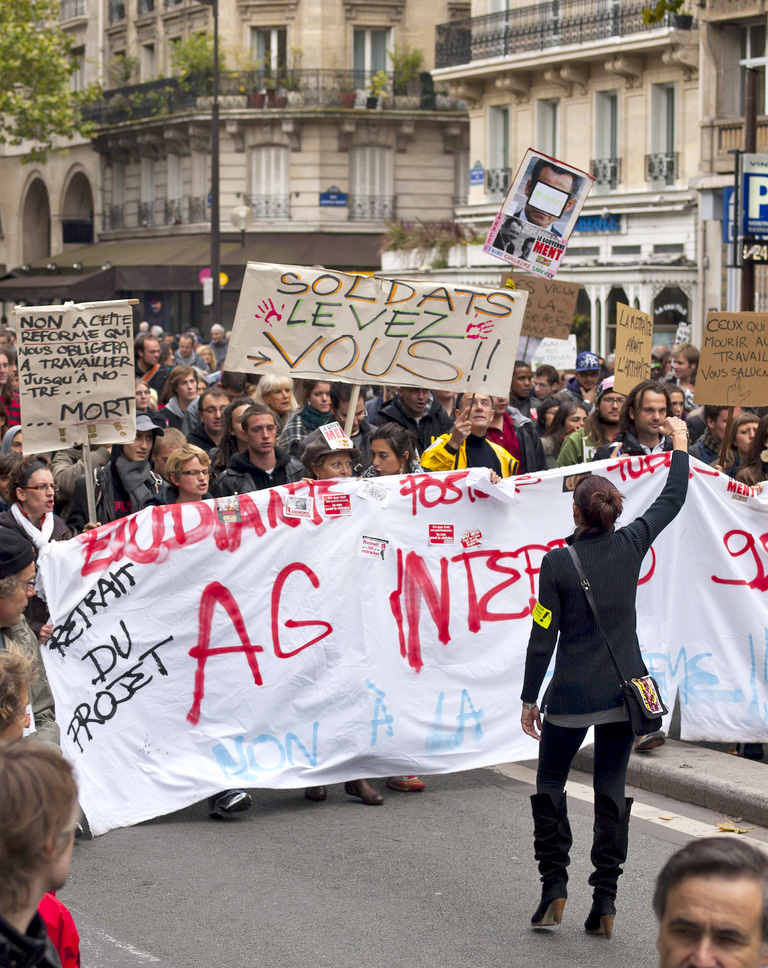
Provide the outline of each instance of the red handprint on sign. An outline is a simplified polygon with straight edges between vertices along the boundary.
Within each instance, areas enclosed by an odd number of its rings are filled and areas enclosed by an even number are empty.
[[[479,322],[470,322],[466,328],[467,337],[471,339],[487,339],[493,331],[494,326],[490,319]]]
[[[256,319],[262,318],[267,325],[272,326],[271,318],[275,318],[278,323],[282,318],[281,314],[285,307],[283,303],[278,311],[275,307],[271,299],[266,299],[256,307],[258,312],[254,314]]]

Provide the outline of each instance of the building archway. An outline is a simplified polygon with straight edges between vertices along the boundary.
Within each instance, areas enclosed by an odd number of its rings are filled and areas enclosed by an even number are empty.
[[[48,191],[42,179],[38,177],[30,183],[22,209],[22,262],[32,264],[39,263],[49,258],[51,249],[51,220],[50,203]]]
[[[61,225],[63,245],[75,245],[92,244],[94,240],[93,196],[89,180],[83,172],[77,171],[70,180],[65,192],[62,205]]]
[[[653,301],[654,343],[672,347],[675,342],[675,337],[679,324],[690,324],[690,301],[687,295],[679,286],[672,285],[665,287],[658,292]]]

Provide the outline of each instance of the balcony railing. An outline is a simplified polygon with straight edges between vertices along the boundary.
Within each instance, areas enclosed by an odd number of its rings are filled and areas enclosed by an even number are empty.
[[[642,14],[648,0],[543,0],[536,4],[437,25],[435,67],[442,68],[475,61],[546,49],[557,46],[576,45],[614,37],[618,38],[654,29],[642,22]],[[672,21],[667,19],[661,26],[672,26]]]
[[[492,168],[485,171],[485,184],[487,193],[498,194],[503,194],[507,192],[510,185],[512,172],[510,168]]]
[[[394,196],[371,195],[363,196],[350,195],[348,202],[348,220],[376,220],[393,219],[395,212],[395,200]]]
[[[126,227],[125,218],[125,204],[114,204],[109,206],[102,216],[102,231],[113,231],[120,230]]]
[[[62,22],[79,17],[83,17],[87,15],[86,0],[60,0],[59,17],[60,22]]]
[[[672,185],[677,175],[678,167],[678,153],[654,153],[646,155],[646,167],[647,179],[652,182],[662,182],[667,185]]]
[[[265,219],[290,219],[290,195],[246,195],[244,199],[246,205],[250,207],[256,220]]]
[[[126,15],[126,5],[125,0],[109,0],[108,9],[108,19],[110,24],[113,24],[125,19]]]
[[[596,185],[614,189],[618,186],[620,178],[620,159],[616,158],[605,158],[603,159],[594,159],[591,163],[591,172],[595,179]]]
[[[154,217],[154,213],[155,209],[154,202],[140,202],[138,206],[138,224],[142,227],[150,227],[155,224]]]
[[[193,196],[188,199],[188,221],[191,223],[210,221],[210,208],[207,196]]]
[[[182,220],[183,203],[181,199],[167,199],[163,201],[164,211],[164,221],[166,225],[177,225],[182,224]]]
[[[220,79],[221,98],[234,96],[240,99],[240,106],[268,110],[292,108],[366,109],[373,75],[351,70],[302,70],[280,72],[275,75],[263,71],[247,72],[222,72]],[[103,98],[82,110],[86,119],[102,125],[167,115],[193,109],[210,109],[210,101],[198,103],[199,98],[211,99],[212,91],[212,75],[199,73],[183,79],[171,78],[107,90]],[[373,105],[388,110],[439,110],[465,113],[466,103],[449,95],[448,89],[436,88],[429,73],[404,87],[396,86],[394,75],[390,74],[388,83]],[[119,18],[112,12],[121,9],[120,18],[125,17],[124,0],[110,0],[110,23]]]

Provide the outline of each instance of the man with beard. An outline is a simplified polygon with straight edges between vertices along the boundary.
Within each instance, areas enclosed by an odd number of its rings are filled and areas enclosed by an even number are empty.
[[[391,402],[380,405],[378,412],[371,422],[378,426],[393,421],[404,427],[416,437],[419,455],[426,450],[437,437],[451,430],[452,422],[441,405],[426,388],[399,387]]]
[[[671,409],[671,403],[666,385],[649,380],[641,382],[632,389],[623,404],[619,416],[619,432],[612,442],[599,447],[595,454],[595,461],[621,456],[638,455],[647,455],[663,452],[671,449],[671,441],[661,433],[661,427]]]

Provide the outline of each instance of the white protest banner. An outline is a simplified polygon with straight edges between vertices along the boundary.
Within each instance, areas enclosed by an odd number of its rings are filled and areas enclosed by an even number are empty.
[[[574,368],[577,354],[577,342],[575,334],[570,334],[567,339],[558,339],[546,338],[541,341],[531,359],[530,364],[534,370],[543,363],[553,366],[560,371]]]
[[[54,695],[65,755],[76,765],[82,805],[95,833],[173,811],[233,785],[287,789],[403,773],[443,773],[536,756],[536,743],[521,733],[519,697],[542,556],[573,530],[571,491],[580,474],[599,471],[614,482],[626,498],[622,520],[629,521],[649,507],[666,481],[669,453],[559,469],[488,485],[487,472],[475,470],[383,478],[374,482],[389,491],[386,503],[358,498],[368,481],[313,481],[239,496],[239,518],[212,502],[153,507],[70,540],[49,544],[39,564],[55,630],[42,651]],[[683,739],[768,741],[768,501],[702,464],[693,461],[687,504],[647,555],[638,589],[638,632],[646,662],[670,705],[679,690]],[[284,513],[290,496],[308,497],[305,517]],[[349,513],[335,513],[340,497],[347,497]],[[485,494],[486,489],[516,499],[511,503]]]
[[[483,250],[511,265],[548,278],[554,277],[562,263],[568,240],[594,180],[593,175],[529,148],[516,173],[501,209],[492,223]]]
[[[132,300],[36,307],[16,307],[12,313],[18,337],[19,391],[25,453],[37,453],[69,447],[77,443],[111,444],[133,439],[135,435],[135,411]]]
[[[498,395],[507,395],[528,293],[513,290],[389,280],[322,269],[248,263],[224,368],[244,372],[269,372],[292,377],[322,378],[360,384],[423,386],[454,391],[476,390]]]

